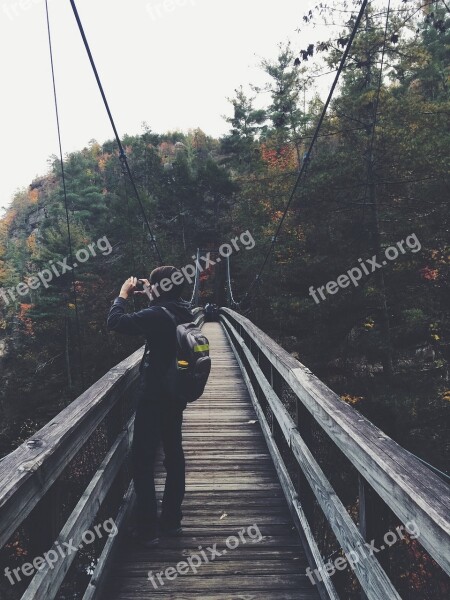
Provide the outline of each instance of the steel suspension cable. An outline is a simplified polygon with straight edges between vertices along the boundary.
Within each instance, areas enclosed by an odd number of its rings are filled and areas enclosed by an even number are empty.
[[[195,262],[196,266],[194,285],[193,291],[189,304],[191,308],[194,307],[194,303],[198,303],[198,299],[199,277],[199,259],[200,249],[197,249],[196,260]]]
[[[57,94],[55,71],[54,65],[53,52],[51,29],[48,5],[48,0],[45,0],[46,18],[49,47],[54,102],[58,140],[63,192],[67,232],[70,262],[72,266],[71,274],[75,312],[75,316],[78,344],[79,359],[83,389],[85,385],[84,367],[80,321],[76,285],[75,268],[74,264],[72,238],[70,224],[68,205],[66,181],[62,146],[60,121]]]
[[[230,263],[230,258],[228,254],[227,259],[227,282],[229,294],[229,298],[230,302],[232,308],[235,308],[239,309],[240,307],[240,303],[235,300],[233,294],[231,282]]]
[[[242,301],[243,302],[247,299],[255,286],[261,280],[261,276],[265,268],[276,242],[300,183],[308,168],[311,158],[311,154],[317,139],[338,82],[354,40],[362,18],[368,4],[368,0],[363,0],[360,11],[357,17],[347,45],[340,62],[336,75],[325,103],[316,128],[295,183],[282,216],[277,227],[275,235],[273,236],[271,244],[260,269],[254,280],[251,284]]]
[[[131,171],[125,151],[117,130],[102,83],[101,82],[99,75],[85,32],[74,0],[70,0],[74,15],[84,44],[94,75],[104,104],[119,148],[119,158],[123,165],[127,173],[140,208],[143,217],[150,236],[150,240],[160,263],[162,264],[162,257],[155,237],[153,233],[138,190]]]

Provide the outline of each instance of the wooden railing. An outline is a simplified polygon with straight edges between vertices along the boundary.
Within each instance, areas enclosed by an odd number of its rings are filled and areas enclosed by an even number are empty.
[[[225,307],[221,312],[221,321],[241,368],[293,517],[301,535],[306,539],[310,562],[326,574],[325,566],[310,524],[311,505],[315,498],[343,551],[349,556],[357,549],[358,561],[352,566],[365,596],[371,600],[392,600],[400,598],[398,592],[366,542],[370,542],[369,531],[382,527],[381,523],[370,523],[377,514],[369,511],[368,497],[373,493],[388,506],[402,523],[414,522],[420,534],[417,540],[446,573],[450,575],[450,553],[449,488],[447,484],[350,406],[344,402],[306,368],[246,318]],[[311,431],[313,424],[321,429],[357,470],[359,478],[359,516],[357,525],[333,488],[314,455]],[[296,489],[280,447],[284,445],[291,459],[299,466],[302,476],[301,483]],[[325,576],[318,585],[322,598],[339,598],[331,579]],[[288,386],[296,404],[295,420],[282,401],[282,386]]]
[[[0,548],[5,556],[5,548],[19,556],[15,566],[30,562],[53,549],[59,558],[52,564],[40,563],[32,578],[28,578],[19,570],[20,581],[12,574],[10,583],[2,576],[0,594],[1,598],[17,597],[17,588],[23,588],[22,600],[41,599],[52,600],[58,593],[76,556],[85,532],[90,531],[101,513],[113,521],[119,532],[133,504],[134,495],[127,461],[132,441],[135,389],[142,352],[141,348],[106,374],[33,436],[0,462]],[[97,556],[90,555],[90,564],[96,564],[82,600],[91,600],[97,596],[119,535],[109,536],[102,532],[103,544]],[[89,478],[86,486],[75,485],[76,498],[68,498],[67,489],[72,480],[80,478],[80,471],[87,471]],[[200,309],[195,309],[198,324],[203,324],[204,312]],[[106,500],[117,509],[112,515],[104,506]],[[68,517],[61,524],[61,515],[69,504]],[[116,503],[110,501],[113,494],[119,499]]]

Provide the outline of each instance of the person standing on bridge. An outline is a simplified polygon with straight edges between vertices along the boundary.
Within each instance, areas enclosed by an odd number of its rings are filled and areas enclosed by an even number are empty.
[[[146,347],[140,367],[140,382],[135,420],[132,454],[134,486],[137,498],[137,525],[135,536],[146,546],[158,545],[159,534],[176,535],[181,534],[182,506],[185,490],[185,463],[182,442],[182,426],[184,406],[171,401],[164,389],[163,378],[176,354],[176,336],[173,322],[161,308],[166,307],[175,317],[178,324],[194,321],[194,316],[189,309],[189,303],[181,299],[185,280],[182,272],[171,266],[162,266],[153,270],[149,280],[138,280],[134,277],[129,278],[123,285],[109,312],[107,323],[108,329],[126,335],[146,337]],[[154,479],[154,467],[157,451],[161,442],[164,450],[164,463],[167,473],[160,520],[157,522],[157,504]],[[136,313],[126,314],[127,299],[135,293],[146,293],[150,299],[149,307]],[[139,282],[143,283],[144,291],[138,292]],[[171,282],[171,286],[165,285],[164,280]]]

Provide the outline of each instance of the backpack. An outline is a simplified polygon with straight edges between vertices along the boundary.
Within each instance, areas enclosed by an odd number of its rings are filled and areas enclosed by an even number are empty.
[[[211,360],[209,354],[209,341],[196,324],[191,322],[178,325],[175,317],[166,307],[160,306],[173,322],[176,328],[176,355],[164,378],[164,386],[173,400],[184,405],[195,401],[203,394],[211,369]]]

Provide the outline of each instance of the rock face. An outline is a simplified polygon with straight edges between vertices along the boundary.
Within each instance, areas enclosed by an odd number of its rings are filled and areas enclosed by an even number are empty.
[[[27,230],[31,229],[32,230],[37,228],[38,224],[45,220],[47,216],[46,207],[44,206],[38,208],[29,215],[28,220],[28,225]]]
[[[6,340],[0,340],[0,359],[4,358],[6,355]]]

